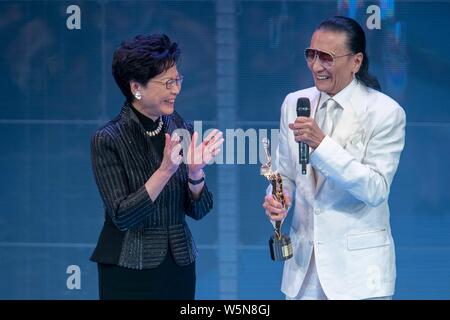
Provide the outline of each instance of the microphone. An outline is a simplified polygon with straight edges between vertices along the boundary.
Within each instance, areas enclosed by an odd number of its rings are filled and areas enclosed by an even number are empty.
[[[311,108],[310,107],[310,101],[308,98],[302,97],[297,100],[297,106],[296,111],[297,113],[297,117],[310,117]],[[306,166],[309,162],[309,146],[305,143],[300,141],[299,146],[299,164],[301,164],[302,168],[302,174],[306,174]]]

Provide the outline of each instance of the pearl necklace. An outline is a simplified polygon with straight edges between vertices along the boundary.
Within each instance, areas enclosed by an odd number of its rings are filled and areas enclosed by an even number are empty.
[[[151,137],[158,135],[161,131],[163,126],[163,122],[160,116],[158,126],[155,130],[151,131],[146,131],[146,134]]]

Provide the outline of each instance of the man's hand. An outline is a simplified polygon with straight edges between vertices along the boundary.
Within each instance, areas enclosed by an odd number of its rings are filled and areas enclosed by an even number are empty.
[[[286,207],[283,207],[281,203],[271,194],[265,196],[263,205],[262,205],[265,210],[266,215],[273,221],[280,221],[284,219],[286,217],[287,213],[287,208],[290,207],[291,203],[291,199],[289,194],[285,191],[284,196],[286,204]]]
[[[322,141],[324,139],[325,135],[319,127],[313,118],[305,117],[297,117],[294,123],[289,123],[289,128],[293,131],[295,140],[297,142],[303,142],[312,148],[316,149]]]

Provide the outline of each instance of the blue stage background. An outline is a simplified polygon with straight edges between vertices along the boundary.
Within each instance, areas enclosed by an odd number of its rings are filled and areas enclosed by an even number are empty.
[[[397,254],[397,282],[395,299],[450,299],[450,211],[449,207],[450,155],[450,108],[448,96],[450,85],[450,44],[448,40],[450,5],[449,1],[222,1],[0,1],[0,178],[0,299],[97,299],[97,268],[89,259],[102,225],[103,209],[93,177],[90,160],[90,137],[97,128],[118,113],[123,99],[111,76],[111,62],[114,49],[124,40],[141,33],[167,33],[182,48],[182,61],[178,68],[186,78],[175,108],[185,119],[205,121],[205,128],[274,129],[278,127],[279,107],[287,93],[313,85],[302,54],[317,23],[336,14],[350,15],[365,26],[369,15],[365,9],[372,4],[379,4],[382,13],[381,30],[366,30],[372,72],[379,78],[384,92],[396,99],[407,113],[406,144],[390,195],[391,219]],[[272,230],[261,207],[267,181],[259,176],[259,164],[218,165],[207,167],[208,183],[215,195],[215,209],[200,222],[189,220],[200,254],[197,264],[197,299],[283,299],[280,289],[282,265],[270,260],[267,243]],[[81,29],[68,30],[66,8],[74,4],[81,9]],[[68,266],[79,266],[81,273],[81,287],[73,290],[67,287]]]

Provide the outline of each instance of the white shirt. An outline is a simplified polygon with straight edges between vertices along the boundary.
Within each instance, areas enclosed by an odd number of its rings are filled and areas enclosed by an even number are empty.
[[[354,78],[354,80],[338,93],[332,97],[324,92],[320,92],[320,97],[316,113],[314,117],[319,126],[323,130],[323,119],[325,116],[326,111],[325,102],[330,99],[332,99],[336,102],[335,106],[331,112],[333,120],[333,128],[335,128],[337,123],[338,123],[344,109],[350,102],[353,90],[357,87],[357,82]],[[331,132],[327,134],[330,136]]]

